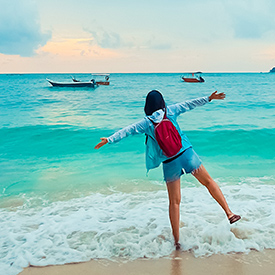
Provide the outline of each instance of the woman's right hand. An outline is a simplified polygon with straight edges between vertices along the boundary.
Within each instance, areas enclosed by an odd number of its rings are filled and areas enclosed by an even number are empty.
[[[104,145],[108,143],[108,139],[103,137],[104,138],[100,138],[101,140],[102,141],[98,143],[94,148],[94,149],[98,149],[102,147]]]

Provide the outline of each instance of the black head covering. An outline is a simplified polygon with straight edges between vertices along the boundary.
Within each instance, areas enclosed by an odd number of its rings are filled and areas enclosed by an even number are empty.
[[[160,109],[165,109],[165,102],[162,95],[159,91],[155,90],[153,90],[148,93],[146,98],[144,110],[146,115],[151,115],[156,111]]]

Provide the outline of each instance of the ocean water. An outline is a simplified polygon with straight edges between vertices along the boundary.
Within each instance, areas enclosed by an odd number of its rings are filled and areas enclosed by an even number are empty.
[[[127,261],[142,257],[152,258],[169,257],[174,248],[168,215],[168,198],[161,167],[151,171],[146,176],[144,136],[140,135],[129,137],[116,144],[105,146],[98,150],[93,149],[102,137],[107,137],[122,127],[138,121],[144,117],[143,107],[147,92],[155,88],[162,92],[168,105],[210,94],[216,90],[227,94],[225,101],[215,101],[181,115],[178,120],[210,174],[219,184],[232,210],[244,217],[237,223],[230,226],[222,210],[203,187],[190,174],[181,177],[182,191],[180,240],[184,250],[190,251],[196,256],[206,256],[218,253],[224,254],[242,252],[247,253],[251,250],[275,249],[275,209],[274,205],[275,165],[275,93],[274,88],[275,74],[263,73],[204,73],[205,83],[184,83],[180,81],[181,74],[111,74],[111,86],[101,86],[95,89],[85,88],[54,88],[47,83],[46,78],[65,82],[71,79],[70,74],[0,74],[0,270],[6,274],[17,274],[29,264],[36,265],[60,264],[102,258]],[[92,77],[88,74],[73,74],[77,79],[88,80]]]

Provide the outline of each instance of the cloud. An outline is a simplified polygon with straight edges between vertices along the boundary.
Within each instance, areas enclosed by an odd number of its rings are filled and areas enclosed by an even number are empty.
[[[224,3],[226,9],[229,13],[236,38],[247,39],[256,39],[261,38],[267,33],[275,29],[274,5],[272,1],[268,0],[256,1],[258,0],[250,0],[238,1],[234,0],[229,2]]]
[[[172,47],[170,43],[160,41],[154,35],[150,35],[150,39],[147,39],[143,36],[141,37],[137,35],[122,39],[120,35],[114,32],[102,30],[93,31],[86,28],[83,29],[92,35],[92,40],[91,45],[97,45],[103,49],[141,49],[164,50],[170,50]]]
[[[150,39],[142,43],[143,47],[148,49],[157,50],[168,50],[172,49],[172,47],[170,43],[165,41],[161,41],[153,35],[152,35]]]
[[[26,57],[35,55],[35,50],[44,45],[51,37],[51,33],[42,33],[38,19],[38,14],[36,9],[32,1],[28,0],[0,0],[0,53],[11,55],[18,55]]]
[[[123,42],[122,42],[119,34],[113,32],[99,31],[89,31],[92,35],[94,39],[94,43],[95,41],[97,45],[103,48],[116,49],[120,48],[123,44]]]
[[[59,40],[54,38],[44,46],[39,49],[39,54],[47,53],[58,56],[68,58],[81,58],[79,57],[92,58],[104,59],[109,58],[115,58],[119,55],[111,49],[104,49],[95,44],[93,45],[90,38],[79,39],[63,39]]]

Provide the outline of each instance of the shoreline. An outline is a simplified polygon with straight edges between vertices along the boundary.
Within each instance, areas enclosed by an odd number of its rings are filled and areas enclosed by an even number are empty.
[[[189,252],[175,251],[170,255],[164,258],[156,259],[139,259],[127,262],[115,262],[105,259],[91,260],[87,262],[77,263],[70,263],[62,265],[51,265],[42,267],[38,266],[30,266],[24,269],[19,275],[82,275],[90,274],[103,275],[107,274],[118,275],[135,275],[139,274],[154,275],[162,274],[179,275],[183,274],[194,275],[200,274],[209,275],[228,275],[237,274],[247,275],[270,274],[274,271],[275,263],[275,249],[268,249],[260,252],[256,251],[252,251],[248,254],[240,253],[222,255],[218,254],[207,257],[203,257],[195,258],[193,254]]]

